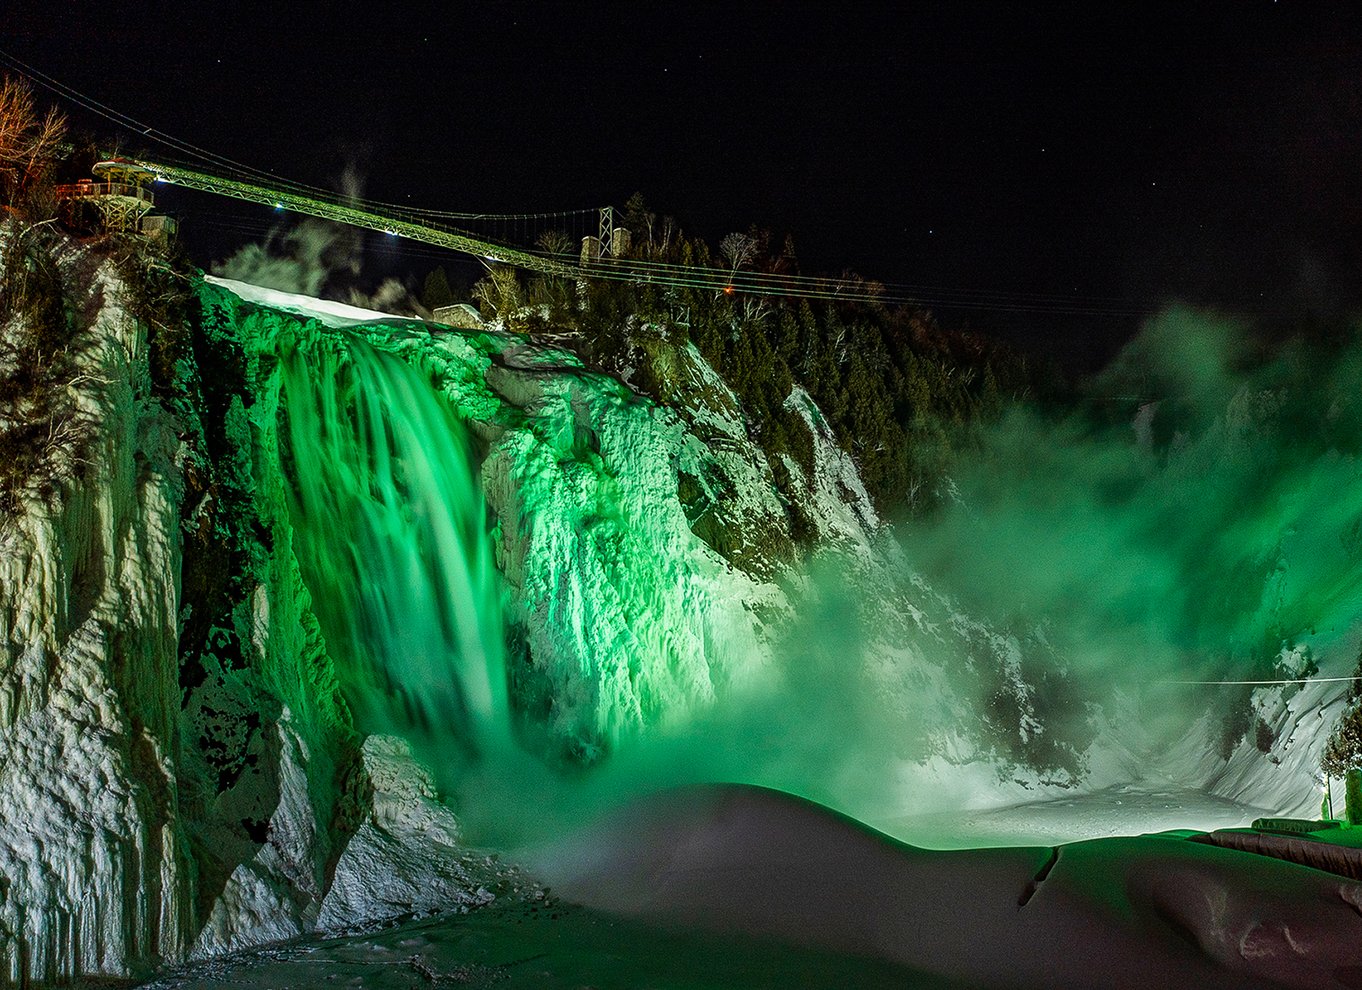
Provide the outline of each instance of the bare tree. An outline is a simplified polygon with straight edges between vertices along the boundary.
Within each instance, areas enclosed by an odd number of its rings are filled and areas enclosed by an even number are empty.
[[[510,315],[522,305],[524,301],[516,270],[509,266],[497,264],[488,267],[488,274],[473,286],[472,295],[484,311],[498,317],[505,317]]]
[[[572,247],[572,241],[568,234],[558,229],[550,229],[544,231],[538,238],[536,243],[539,248],[551,255],[568,255]]]
[[[0,76],[0,179],[3,183],[6,197],[11,203],[24,191],[47,175],[64,139],[66,131],[66,118],[54,109],[49,109],[45,115],[39,115],[31,90],[24,81]]]
[[[772,310],[771,301],[768,296],[758,296],[748,295],[743,298],[742,311],[742,317],[745,322],[754,324],[762,322]]]
[[[735,232],[727,235],[720,242],[720,251],[732,266],[730,276],[755,257],[757,246],[757,239],[749,234]]]
[[[531,281],[529,288],[529,301],[533,304],[546,303],[552,307],[562,309],[569,308],[572,297],[569,281],[560,275],[543,274]],[[552,229],[543,232],[536,241],[538,247],[553,257],[560,260],[565,257],[570,256],[573,244],[568,234],[560,230]]]

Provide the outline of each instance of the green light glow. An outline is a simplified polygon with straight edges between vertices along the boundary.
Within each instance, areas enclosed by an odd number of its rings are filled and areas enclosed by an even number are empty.
[[[1301,351],[1245,369],[1231,345],[1235,330],[1183,312],[1164,317],[1127,356],[1163,403],[1144,442],[1124,419],[1109,429],[1078,417],[1057,421],[1019,412],[985,436],[977,462],[957,466],[960,503],[900,531],[899,546],[879,555],[832,554],[775,588],[726,565],[694,535],[677,495],[678,463],[702,474],[718,462],[672,415],[547,350],[519,368],[503,361],[507,342],[493,334],[430,334],[396,324],[335,331],[279,313],[251,309],[241,324],[266,379],[279,381],[279,446],[292,490],[293,547],[359,729],[407,736],[456,800],[468,835],[494,844],[534,839],[611,803],[675,782],[738,781],[786,789],[866,819],[960,796],[927,795],[903,770],[935,761],[940,788],[997,789],[992,767],[1029,767],[1050,779],[1081,778],[1097,707],[1129,688],[1152,746],[1180,738],[1207,713],[1223,721],[1232,689],[1174,681],[1292,679],[1298,672],[1278,662],[1284,649],[1328,650],[1362,618],[1362,514],[1359,510],[1362,358],[1310,358]],[[465,424],[472,421],[488,444],[478,473]],[[508,625],[520,652],[503,657]]]
[[[1349,634],[1362,616],[1362,413],[1356,384],[1362,380],[1362,353],[1356,347],[1328,353],[1301,346],[1278,348],[1271,357],[1248,352],[1242,328],[1185,310],[1173,310],[1150,324],[1109,373],[1105,393],[1143,392],[1154,401],[1141,443],[1128,417],[1106,429],[1075,417],[1057,424],[1019,410],[990,435],[984,455],[957,475],[963,501],[909,543],[916,562],[980,613],[1050,622],[1065,653],[1082,673],[1135,686],[1158,680],[1265,680],[1300,676],[1276,663],[1283,650],[1305,645],[1317,652]],[[1205,690],[1169,683],[1168,696],[1207,698]]]
[[[361,730],[405,735],[438,767],[448,760],[451,740],[470,753],[504,746],[507,727],[501,608],[485,530],[486,511],[461,427],[418,369],[350,334],[319,334],[282,358],[281,369],[296,551],[331,653],[339,658],[343,686]]]

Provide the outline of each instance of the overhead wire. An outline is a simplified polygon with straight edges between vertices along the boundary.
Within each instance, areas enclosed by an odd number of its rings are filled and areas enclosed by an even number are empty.
[[[72,102],[128,131],[174,149],[200,162],[210,162],[220,167],[225,166],[242,175],[252,175],[280,183],[323,192],[320,188],[290,181],[179,139],[128,115],[65,84],[0,48],[0,63],[58,96]]]
[[[947,309],[964,309],[1014,313],[1039,313],[1060,315],[1121,317],[1143,315],[1147,310],[1080,307],[1061,307],[1053,305],[971,301],[966,299],[938,298],[921,294],[884,293],[862,289],[821,290],[804,287],[774,287],[744,286],[734,290],[735,294],[756,296],[813,299],[831,301],[918,305]],[[706,289],[722,293],[726,287],[721,282],[700,278],[688,279],[675,275],[654,277],[653,283],[681,288]],[[627,273],[610,271],[596,267],[585,268],[585,277],[614,281],[640,282],[638,278]]]
[[[578,256],[539,251],[527,252],[572,267],[581,267],[581,277],[737,293],[754,296],[893,303],[1002,312],[1121,317],[1144,315],[1152,308],[1118,298],[970,289],[866,281],[850,276],[841,278],[749,270],[700,267],[640,258],[607,258],[582,268]],[[212,152],[146,124],[74,89],[0,48],[0,63],[60,96],[124,128],[190,157],[195,162],[227,171],[238,181],[248,180],[265,191],[296,195],[326,203],[361,208],[418,226],[445,220],[500,222],[514,227],[523,237],[528,221],[588,216],[595,210],[552,211],[506,214],[460,212],[410,206],[337,193],[321,187],[291,180]],[[454,228],[449,233],[468,233]]]
[[[960,295],[982,299],[995,299],[1017,301],[1124,305],[1128,308],[1136,305],[1131,300],[1114,297],[994,290],[965,289],[910,283],[879,282],[850,274],[842,276],[808,276],[791,273],[770,272],[748,269],[725,269],[687,265],[628,257],[620,259],[601,259],[601,264],[616,264],[636,270],[650,272],[687,272],[702,271],[726,279],[734,284],[814,285],[833,289],[858,283],[881,286],[887,291]],[[534,253],[563,261],[573,256],[539,251]]]
[[[1128,300],[1103,300],[1097,297],[1077,297],[1049,294],[960,289],[866,280],[855,276],[827,277],[679,265],[632,258],[603,258],[588,268],[593,277],[665,284],[683,284],[698,288],[733,289],[735,293],[763,295],[916,302],[985,309],[1003,308],[1014,311],[1059,312],[1087,315],[1129,316],[1146,314],[1150,308]],[[535,252],[565,262],[572,256]],[[613,267],[621,274],[604,274]]]
[[[1142,315],[1143,309],[1104,307],[1078,301],[996,293],[980,293],[973,299],[967,291],[954,293],[950,290],[918,291],[913,287],[887,287],[882,290],[877,284],[854,280],[774,274],[762,279],[762,273],[738,272],[723,269],[665,264],[652,265],[633,259],[606,259],[582,268],[574,256],[544,254],[574,268],[580,277],[608,281],[655,285],[659,287],[721,292],[733,287],[737,295],[777,298],[782,297],[829,301],[919,305],[943,309],[982,310],[1000,312],[1105,317]],[[447,257],[448,248],[416,248],[420,242],[404,236],[392,248],[424,259]],[[264,234],[278,228],[262,220],[253,220],[237,219],[239,231]],[[231,230],[231,220],[219,225]],[[750,283],[743,278],[754,275]]]
[[[252,176],[273,183],[277,189],[305,192],[318,198],[339,203],[359,203],[418,215],[470,220],[497,218],[501,216],[519,219],[561,217],[597,212],[593,209],[508,214],[502,215],[485,212],[460,212],[414,207],[339,193],[327,188],[290,179],[221,155],[176,137],[132,117],[66,84],[0,48],[0,63],[61,98],[76,104],[129,132],[175,150],[198,163],[207,163],[219,168],[225,167],[238,177]],[[191,164],[186,162],[166,164]]]
[[[1317,677],[1278,679],[1248,680],[1161,680],[1156,683],[1181,685],[1218,686],[1280,685],[1307,683],[1337,683],[1362,681],[1362,676],[1348,676],[1346,677]]]

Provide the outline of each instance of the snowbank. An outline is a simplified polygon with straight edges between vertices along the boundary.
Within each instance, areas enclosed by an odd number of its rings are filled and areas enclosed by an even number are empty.
[[[662,925],[764,937],[799,946],[886,959],[910,968],[984,987],[1344,987],[1362,962],[1362,884],[1273,859],[1162,836],[1097,840],[1061,846],[932,852],[902,845],[815,805],[775,792],[742,788],[704,788],[661,795],[532,858],[559,895],[594,909]]]
[[[316,298],[211,275],[204,275],[204,282],[224,289],[240,299],[269,309],[317,320],[329,327],[339,328],[365,324],[381,323],[388,320],[408,319],[335,301]]]

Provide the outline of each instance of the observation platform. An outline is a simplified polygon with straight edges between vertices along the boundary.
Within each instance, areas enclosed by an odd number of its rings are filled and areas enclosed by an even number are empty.
[[[154,195],[149,185],[156,180],[156,172],[134,163],[107,159],[96,164],[92,170],[97,178],[81,180],[75,183],[56,186],[54,191],[58,199],[68,202],[89,202],[101,212],[106,229],[113,231],[137,230],[143,217],[155,207]]]

